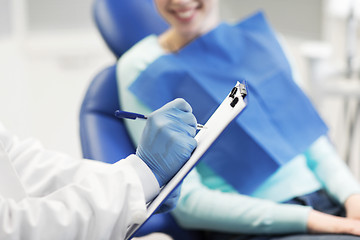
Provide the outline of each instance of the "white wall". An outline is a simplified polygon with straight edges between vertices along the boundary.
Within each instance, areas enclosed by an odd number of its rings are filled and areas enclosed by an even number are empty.
[[[50,0],[27,0],[28,7],[29,21],[29,26],[30,30],[40,30],[67,29],[91,29],[93,28],[91,16],[91,8],[92,0]]]
[[[7,40],[0,41],[0,115],[0,120],[10,129],[22,137],[34,136],[42,141],[47,147],[65,152],[77,156],[81,156],[78,132],[78,114],[82,98],[89,83],[93,76],[105,66],[113,63],[113,57],[107,51],[100,40],[95,42],[96,35],[83,33],[57,37],[53,35],[37,36],[23,47],[18,46]],[[91,43],[81,43],[86,39],[92,38]]]
[[[90,12],[92,0],[69,1],[11,0],[0,0],[0,19],[7,19],[0,22],[0,121],[4,123],[10,130],[22,137],[34,136],[42,141],[46,147],[68,153],[75,156],[81,156],[81,151],[78,130],[78,119],[80,104],[87,87],[93,76],[106,66],[114,63],[115,59],[105,46],[92,21]]]
[[[10,11],[9,13],[10,5],[10,1],[12,0],[0,0],[0,37],[5,35],[9,35],[10,33]]]
[[[263,10],[276,30],[283,34],[295,37],[311,39],[321,39],[323,36],[323,10],[326,0],[220,0],[221,6],[221,14],[225,20],[233,22],[258,10]]]

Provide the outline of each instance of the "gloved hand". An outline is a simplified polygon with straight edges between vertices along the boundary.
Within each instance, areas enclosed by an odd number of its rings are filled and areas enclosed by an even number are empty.
[[[160,186],[160,187],[167,183],[173,176],[183,165],[190,157],[197,144],[196,140],[194,138],[196,131],[196,126],[197,122],[192,112],[191,106],[184,99],[175,99],[175,100],[165,105],[151,114],[149,116],[138,147],[136,153],[136,155],[142,159],[153,172]]]
[[[181,184],[173,190],[159,207],[156,211],[155,213],[157,214],[164,213],[170,211],[175,208],[177,203],[180,196],[181,190]]]

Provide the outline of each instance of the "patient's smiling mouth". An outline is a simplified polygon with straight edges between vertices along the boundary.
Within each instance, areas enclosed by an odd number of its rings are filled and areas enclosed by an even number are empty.
[[[173,14],[177,20],[181,21],[182,22],[189,22],[194,18],[197,13],[198,10],[202,8],[201,7],[202,5],[198,2],[190,2],[192,3],[184,4],[185,5],[178,4],[174,4],[169,6],[169,12]]]
[[[158,11],[163,18],[169,23],[170,27],[166,32],[162,34],[159,38],[160,43],[165,50],[171,52],[176,51],[189,42],[199,36],[211,30],[217,26],[219,22],[219,13],[218,0],[154,0]]]

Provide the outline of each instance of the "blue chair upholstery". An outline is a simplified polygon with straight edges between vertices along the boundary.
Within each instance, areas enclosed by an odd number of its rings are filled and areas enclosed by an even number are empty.
[[[109,163],[113,163],[120,159],[124,158],[130,154],[135,153],[135,149],[132,143],[122,120],[114,117],[114,112],[119,109],[119,105],[116,81],[116,66],[112,66],[105,69],[98,74],[91,83],[83,100],[80,112],[80,136],[83,155],[83,158],[94,159]]]
[[[83,155],[84,158],[93,159],[109,163],[113,163],[135,152],[135,148],[131,140],[122,120],[115,117],[114,114],[115,110],[120,109],[119,102],[116,79],[116,64],[103,70],[95,76],[88,88],[80,110],[80,136]],[[96,24],[107,45],[117,58],[120,56],[129,48],[138,41],[147,35],[153,33],[161,33],[166,27],[166,25],[156,12],[151,0],[95,0],[94,4],[93,13]],[[201,234],[198,232],[185,230],[178,226],[173,217],[168,213],[153,215],[137,232],[136,236],[143,236],[153,232],[162,232],[167,234],[176,240],[184,240],[201,239]]]
[[[114,54],[118,58],[127,50],[137,42],[146,36],[153,33],[158,34],[167,29],[167,23],[160,17],[156,11],[152,0],[95,0],[93,8],[93,15],[97,26],[103,38],[110,49]]]

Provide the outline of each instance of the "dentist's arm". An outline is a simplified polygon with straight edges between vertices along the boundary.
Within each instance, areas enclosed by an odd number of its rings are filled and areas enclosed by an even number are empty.
[[[29,197],[17,202],[0,195],[0,239],[123,239],[128,226],[143,221],[146,215],[146,203],[159,189],[159,185],[165,184],[172,176],[188,159],[196,144],[193,137],[196,127],[196,122],[184,100],[177,100],[152,114],[138,151],[138,156],[133,155],[112,165],[84,160],[77,160],[68,156],[45,150],[39,145],[31,141],[20,141],[0,129],[0,148],[17,166],[20,177],[24,182],[25,187],[31,188]]]

